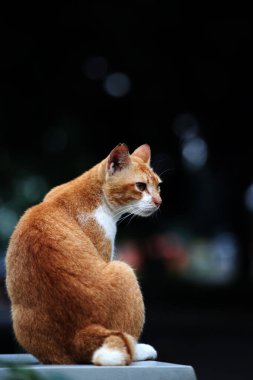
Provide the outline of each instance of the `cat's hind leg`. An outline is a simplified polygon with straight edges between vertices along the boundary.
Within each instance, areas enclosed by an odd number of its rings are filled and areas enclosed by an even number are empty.
[[[119,331],[115,331],[107,329],[102,326],[96,324],[92,324],[79,331],[74,338],[73,347],[74,360],[79,363],[90,362],[96,365],[103,365],[107,366],[112,365],[128,365],[134,360],[136,343],[134,338],[128,334]]]

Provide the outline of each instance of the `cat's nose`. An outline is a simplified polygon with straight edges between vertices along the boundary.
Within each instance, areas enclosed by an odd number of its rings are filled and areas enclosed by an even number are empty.
[[[155,196],[157,197],[153,197],[152,200],[154,204],[158,207],[161,205],[162,201],[161,197],[159,196]]]

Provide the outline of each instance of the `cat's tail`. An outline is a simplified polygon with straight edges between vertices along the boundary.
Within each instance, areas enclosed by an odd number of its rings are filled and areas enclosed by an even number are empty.
[[[150,345],[142,344],[137,344],[135,338],[127,333],[113,330],[109,330],[97,324],[92,324],[77,333],[74,340],[75,361],[80,363],[91,362],[96,365],[115,366],[128,365],[133,361],[139,360],[156,359],[156,351]]]
[[[96,324],[92,324],[79,331],[76,335],[74,341],[73,353],[75,353],[75,360],[79,362],[91,362],[96,365],[128,365],[133,361],[135,354],[136,340],[129,334],[118,331],[110,330]]]
[[[125,333],[116,332],[112,332],[104,341],[101,347],[95,350],[92,356],[91,360],[93,364],[98,365],[128,365],[133,361],[135,352],[135,343],[134,338],[129,335]]]

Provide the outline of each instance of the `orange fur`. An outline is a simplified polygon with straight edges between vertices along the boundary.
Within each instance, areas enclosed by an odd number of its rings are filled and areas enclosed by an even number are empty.
[[[6,258],[7,275],[6,280],[8,293],[11,300],[14,332],[18,341],[24,349],[36,356],[41,362],[63,364],[90,362],[95,351],[104,344],[110,349],[117,348],[122,354],[123,360],[121,364],[128,364],[133,360],[135,340],[139,338],[144,322],[144,307],[141,292],[134,271],[126,264],[119,261],[111,261],[113,242],[94,216],[94,212],[103,204],[116,215],[119,209],[140,200],[143,195],[135,186],[136,181],[148,183],[151,200],[161,202],[157,187],[160,181],[149,165],[150,155],[147,145],[140,147],[130,156],[125,145],[121,144],[112,151],[109,157],[79,177],[50,191],[41,203],[29,209],[20,220],[11,237]],[[98,354],[93,363],[101,364]]]

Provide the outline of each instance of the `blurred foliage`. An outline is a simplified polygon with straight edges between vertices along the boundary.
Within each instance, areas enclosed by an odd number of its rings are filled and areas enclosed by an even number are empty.
[[[8,369],[8,374],[2,379],[7,380],[43,380],[48,379],[48,376],[44,375],[42,375],[35,370],[31,368],[26,368],[24,364],[25,363],[18,363],[18,361],[15,363],[10,363],[9,361],[5,362],[2,360],[0,360],[0,368],[3,368]],[[50,379],[53,380],[66,380],[68,379],[64,376],[60,375],[50,375]]]
[[[7,362],[5,363],[4,361],[0,360],[0,368],[7,368],[8,370],[8,374],[5,378],[7,379],[5,380],[45,380],[45,377],[41,375],[30,369],[24,368],[17,363],[13,364],[14,363]]]

